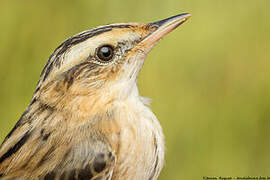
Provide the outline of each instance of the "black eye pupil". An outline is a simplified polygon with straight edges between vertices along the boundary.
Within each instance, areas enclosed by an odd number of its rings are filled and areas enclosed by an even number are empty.
[[[108,61],[112,59],[113,55],[113,49],[112,47],[108,45],[103,45],[105,46],[100,47],[98,50],[97,54],[98,58],[104,61]]]

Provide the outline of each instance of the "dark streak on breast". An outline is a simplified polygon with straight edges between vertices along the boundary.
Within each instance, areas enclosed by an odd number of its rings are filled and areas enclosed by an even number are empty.
[[[43,141],[47,141],[47,140],[49,137],[51,133],[48,133],[44,135],[42,139]]]
[[[54,180],[56,175],[55,172],[51,172],[47,174],[46,175],[44,178],[44,180]]]
[[[27,132],[15,145],[11,148],[1,157],[0,158],[0,163],[4,161],[6,159],[11,156],[15,153],[25,144],[27,140],[30,136],[31,133]]]
[[[102,153],[101,153],[97,155],[94,161],[93,167],[94,165],[94,170],[98,173],[99,173],[106,167],[106,163],[104,157],[105,155]]]
[[[51,134],[51,132],[45,133],[45,129],[43,128],[40,132],[41,137],[43,141],[47,141],[47,140]]]
[[[88,165],[83,169],[79,169],[78,174],[78,179],[83,180],[88,180],[92,178],[93,176],[92,171],[91,173],[91,169],[89,165]]]

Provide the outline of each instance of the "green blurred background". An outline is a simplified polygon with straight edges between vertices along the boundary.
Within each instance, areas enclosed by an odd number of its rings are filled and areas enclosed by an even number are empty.
[[[116,22],[151,22],[184,12],[192,12],[192,18],[178,29],[164,38],[156,48],[150,53],[139,77],[139,86],[142,96],[153,98],[152,109],[162,124],[166,138],[166,163],[159,179],[164,180],[193,179],[200,179],[204,176],[239,176],[270,175],[270,62],[270,0],[138,0],[134,1],[116,0],[112,1],[98,0],[57,0],[37,1],[1,0],[0,13],[0,120],[0,137],[1,143],[27,106],[30,100],[41,71],[51,53],[62,41],[78,32],[100,25]]]

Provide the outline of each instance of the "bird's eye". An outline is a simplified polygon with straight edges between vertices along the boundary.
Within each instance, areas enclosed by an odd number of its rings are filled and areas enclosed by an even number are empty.
[[[110,61],[113,57],[114,51],[113,52],[113,47],[109,45],[104,45],[100,47],[99,47],[97,51],[97,55],[99,59],[106,62]]]

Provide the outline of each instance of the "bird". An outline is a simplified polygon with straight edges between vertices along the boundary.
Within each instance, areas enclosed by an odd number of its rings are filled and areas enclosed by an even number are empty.
[[[0,179],[7,180],[33,180],[37,179],[52,180],[76,179],[81,180],[156,180],[161,172],[164,162],[165,147],[164,138],[161,125],[150,108],[148,99],[140,96],[137,84],[137,77],[147,55],[156,44],[167,34],[175,29],[189,18],[192,14],[184,13],[163,20],[150,23],[122,23],[105,25],[84,31],[69,38],[53,51],[42,71],[34,93],[28,106],[15,125],[6,137],[0,147]]]

